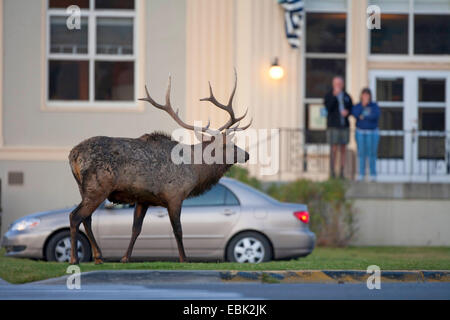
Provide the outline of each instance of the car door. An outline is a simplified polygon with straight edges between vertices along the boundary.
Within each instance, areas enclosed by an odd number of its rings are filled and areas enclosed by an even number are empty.
[[[99,237],[99,241],[103,254],[107,258],[118,258],[123,256],[128,246],[131,237],[134,207],[129,205],[117,205],[106,201],[98,210],[98,225],[97,230]],[[143,225],[142,230],[134,246],[132,257],[165,257],[174,255],[170,223],[166,209],[158,207],[150,207],[147,212]]]
[[[240,207],[238,199],[228,188],[221,184],[217,184],[213,188],[202,195],[185,200],[182,207],[181,220],[183,231],[183,240],[187,256],[192,258],[197,257],[222,257],[225,244],[229,234],[239,218],[240,212]]]

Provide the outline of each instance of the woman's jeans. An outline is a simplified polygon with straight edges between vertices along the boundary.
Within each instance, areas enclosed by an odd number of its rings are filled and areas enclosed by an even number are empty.
[[[360,177],[364,177],[366,170],[366,161],[368,158],[370,170],[370,175],[375,178],[376,174],[376,163],[378,147],[379,139],[379,134],[378,129],[369,130],[365,130],[357,129],[355,134],[357,145],[358,150],[359,166]]]

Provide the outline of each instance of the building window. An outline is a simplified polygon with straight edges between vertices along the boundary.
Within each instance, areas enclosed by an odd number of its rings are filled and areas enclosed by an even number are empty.
[[[104,102],[135,103],[137,42],[136,44],[136,16],[135,1],[129,0],[80,0],[76,1],[56,0],[48,0],[47,19],[48,26],[47,39],[47,100],[49,104],[75,101],[81,105],[94,105]],[[80,29],[69,29],[66,24],[69,16],[66,12],[66,8],[72,5],[78,5],[81,9]]]
[[[49,100],[74,100],[89,101],[89,61],[52,60],[49,60],[48,66],[49,72]]]
[[[347,18],[345,5],[343,2],[337,12],[323,12],[325,8],[316,8],[319,12],[311,11],[307,11],[305,17],[305,26],[306,30],[305,43],[305,62],[304,60],[305,79],[304,102],[306,135],[305,139],[307,143],[326,143],[326,128],[324,128],[313,125],[316,121],[308,121],[312,114],[316,117],[326,117],[325,113],[316,110],[320,105],[323,109],[323,99],[326,94],[331,88],[331,82],[333,77],[337,75],[341,76],[345,78],[346,72],[346,48]],[[310,109],[312,105],[315,108],[314,113]],[[313,4],[317,6],[317,0]]]
[[[418,82],[419,92],[419,102],[440,102],[445,103],[446,99],[445,89],[446,83],[445,79],[435,79],[419,78]]]
[[[49,39],[50,43],[50,54],[88,54],[88,19],[85,17],[81,18],[81,30],[69,30],[66,25],[67,16],[50,16],[50,35]]]
[[[306,98],[320,98],[322,99],[331,88],[331,83],[334,76],[339,75],[345,77],[346,62],[345,59],[329,59],[307,58],[306,61]]]
[[[424,160],[432,159],[433,160],[445,160],[446,154],[446,126],[445,122],[446,116],[446,78],[418,78],[418,98],[419,102],[418,111],[418,125],[420,133],[418,140],[418,155],[419,159]]]
[[[134,1],[132,0],[95,0],[95,5],[97,9],[134,9],[135,7]]]
[[[371,53],[376,54],[408,54],[408,15],[400,14],[381,14],[382,29],[375,29],[371,31]]]
[[[381,29],[376,29],[370,30],[370,53],[375,55],[382,54],[417,55],[450,55],[450,0],[370,0],[368,4],[380,6],[381,12]]]
[[[377,94],[376,92],[377,99],[378,101],[403,102],[403,78],[399,78],[389,79],[378,78],[376,81]]]
[[[49,0],[49,8],[57,8],[64,9],[72,5],[76,5],[80,7],[81,8],[88,9],[90,5],[90,0]]]
[[[446,152],[445,120],[445,107],[440,108],[424,107],[419,107],[418,111],[419,113],[419,128],[422,132],[418,138],[418,158],[421,160],[433,159],[434,160],[445,160]]]
[[[306,51],[310,53],[346,53],[346,14],[342,13],[311,13],[313,12],[307,14],[306,27]]]
[[[414,54],[450,54],[450,15],[414,15]]]
[[[381,133],[378,151],[378,157],[381,159],[403,159],[404,153],[404,133],[403,129],[404,107],[404,78],[376,78],[376,99],[381,109],[379,124],[379,126]]]
[[[386,131],[386,134],[381,135],[380,138],[378,150],[378,157],[381,159],[403,159],[404,155],[404,143],[403,120],[403,107],[383,107],[380,115],[379,126],[380,130]]]
[[[95,61],[95,100],[133,100],[134,63],[126,61],[115,62],[107,61]]]

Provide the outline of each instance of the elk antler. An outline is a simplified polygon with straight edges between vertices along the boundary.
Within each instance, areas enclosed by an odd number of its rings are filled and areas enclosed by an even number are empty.
[[[217,101],[212,90],[211,84],[209,82],[210,97],[201,99],[199,101],[208,101],[210,102],[219,108],[226,111],[230,115],[230,119],[222,126],[218,129],[210,129],[210,119],[206,127],[198,127],[187,124],[182,120],[180,118],[178,114],[179,110],[175,112],[172,107],[170,99],[171,83],[171,78],[169,75],[169,81],[166,96],[166,101],[164,105],[157,103],[150,95],[146,85],[145,87],[147,98],[140,98],[139,100],[148,102],[155,107],[168,113],[180,126],[189,130],[192,130],[196,133],[207,133],[213,136],[216,136],[224,130],[226,130],[225,134],[230,131],[241,131],[247,129],[252,123],[253,118],[245,127],[239,127],[240,122],[247,115],[248,109],[246,111],[241,117],[235,117],[232,104],[236,89],[237,81],[237,74],[235,69],[235,80],[234,87],[227,105],[224,105]]]
[[[233,106],[233,99],[236,91],[237,83],[237,74],[236,69],[234,69],[235,79],[234,86],[227,105],[222,104],[215,98],[212,89],[210,81],[209,85],[210,97],[200,99],[200,101],[208,101],[210,102],[219,108],[225,111],[230,115],[230,119],[222,126],[216,131],[221,132],[224,130],[237,131],[242,131],[248,128],[252,124],[253,118],[247,125],[243,127],[239,127],[240,121],[246,117],[248,110],[240,117],[236,118],[234,113]]]
[[[146,85],[145,87],[147,98],[141,98],[138,100],[150,102],[153,106],[166,112],[182,127],[189,130],[193,130],[197,132],[210,132],[209,125],[210,127],[210,119],[206,127],[196,127],[192,125],[187,124],[179,117],[178,112],[179,114],[179,109],[175,112],[172,107],[170,99],[171,85],[171,76],[169,75],[168,87],[166,93],[166,101],[164,105],[157,103],[150,95]]]

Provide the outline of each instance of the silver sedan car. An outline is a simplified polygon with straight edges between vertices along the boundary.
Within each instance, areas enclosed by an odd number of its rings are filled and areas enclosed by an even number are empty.
[[[308,229],[309,215],[305,204],[282,203],[247,185],[229,178],[222,178],[219,183],[203,195],[185,200],[183,204],[181,219],[183,230],[183,238],[188,260],[223,260],[244,263],[257,263],[274,259],[281,259],[305,256],[312,252],[315,244],[315,234]],[[33,258],[64,262],[69,261],[70,251],[69,214],[73,208],[37,213],[23,217],[12,224],[2,240],[2,245],[6,250],[8,256]],[[133,215],[133,207],[129,205],[118,205],[105,201],[93,215],[93,231],[105,258],[112,260],[119,259],[125,253],[131,234]],[[179,255],[166,208],[149,207],[141,233],[134,247],[133,259],[176,259]],[[91,248],[82,226],[78,243],[78,253],[81,261],[89,261],[91,257]]]

